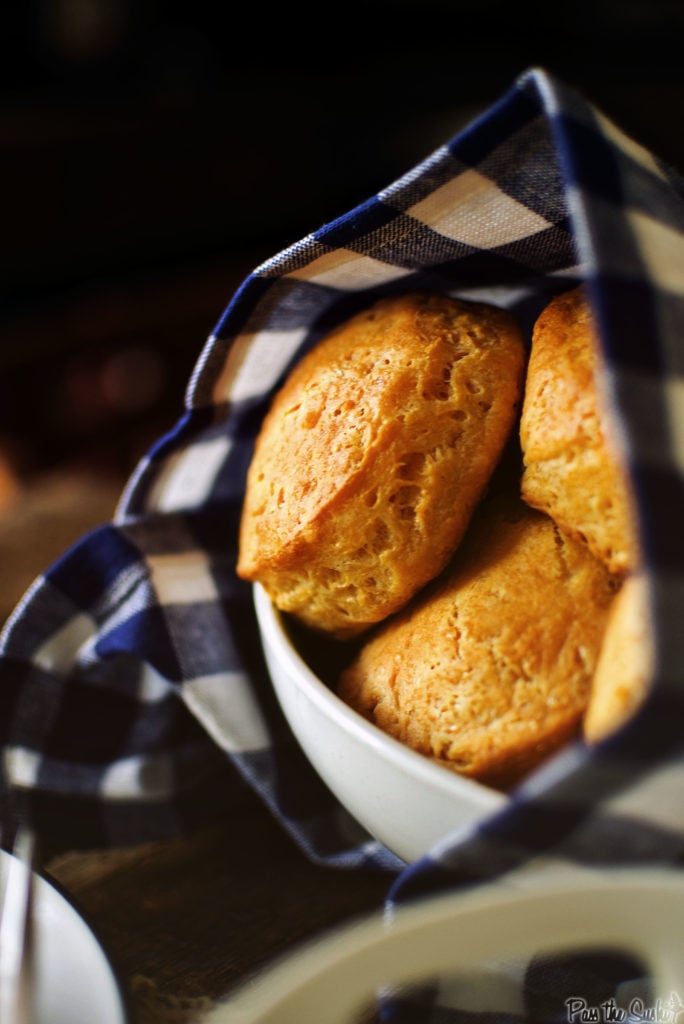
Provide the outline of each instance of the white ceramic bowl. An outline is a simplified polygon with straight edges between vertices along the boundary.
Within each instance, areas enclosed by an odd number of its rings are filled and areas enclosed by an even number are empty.
[[[321,677],[311,666],[318,663],[310,650],[305,657],[296,646],[285,617],[278,612],[258,583],[254,588],[255,607],[267,663],[279,703],[294,734],[313,767],[341,803],[368,832],[408,863],[418,859],[450,832],[466,824],[486,818],[506,805],[507,796],[440,767],[379,730],[344,703]]]

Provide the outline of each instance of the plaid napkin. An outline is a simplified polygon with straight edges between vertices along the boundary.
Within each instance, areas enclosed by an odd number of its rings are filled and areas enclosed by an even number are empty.
[[[684,431],[684,186],[676,174],[624,134],[572,88],[540,69],[530,69],[482,116],[378,195],[259,266],[235,293],[198,359],[181,421],[147,455],[130,481],[113,522],[86,536],[35,582],[4,629],[0,649],[0,732],[2,785],[43,830],[64,846],[134,842],[175,833],[210,815],[229,811],[247,787],[254,788],[313,861],[341,867],[374,866],[391,873],[390,904],[437,889],[507,878],[521,882],[542,865],[570,871],[597,864],[681,862],[684,845],[684,632],[678,619],[684,596],[684,532],[681,528]],[[582,280],[588,283],[610,365],[610,379],[641,510],[643,537],[657,626],[657,678],[651,698],[631,727],[590,752],[580,743],[565,750],[513,794],[510,807],[476,829],[448,836],[422,862],[407,866],[361,830],[318,779],[294,741],[274,699],[258,642],[250,587],[235,576],[238,519],[254,437],[274,391],[295,361],[330,328],[383,294],[425,288],[510,307],[527,331],[550,297]]]

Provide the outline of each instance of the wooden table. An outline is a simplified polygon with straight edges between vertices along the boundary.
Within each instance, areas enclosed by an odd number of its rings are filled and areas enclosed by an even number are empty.
[[[46,868],[83,912],[109,955],[130,1001],[132,1024],[187,1024],[200,1020],[214,1002],[227,994],[240,982],[298,943],[316,937],[335,925],[370,910],[381,909],[392,876],[376,871],[347,871],[314,865],[300,852],[255,795],[248,794],[237,815],[186,837],[124,849],[61,854],[47,863]]]

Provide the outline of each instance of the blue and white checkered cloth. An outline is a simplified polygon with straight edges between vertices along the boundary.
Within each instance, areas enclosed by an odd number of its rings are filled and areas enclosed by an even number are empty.
[[[134,842],[175,833],[211,814],[230,813],[230,802],[251,785],[311,859],[337,867],[376,866],[389,872],[390,901],[399,902],[443,886],[469,885],[562,864],[569,870],[595,864],[681,864],[684,851],[684,489],[684,184],[675,172],[624,134],[577,92],[541,69],[530,69],[480,118],[378,195],[277,255],[250,274],[229,303],[195,366],[182,419],[145,457],[125,491],[114,521],[85,537],[37,580],[6,625],[0,646],[0,730],[2,786],[18,795],[38,827],[68,845]],[[630,727],[594,750],[572,745],[515,791],[507,809],[473,830],[448,836],[418,864],[406,866],[351,822],[299,751],[275,701],[258,642],[250,587],[235,575],[238,520],[254,438],[272,395],[298,357],[334,325],[381,295],[421,288],[490,301],[513,310],[527,331],[550,297],[582,280],[589,286],[609,364],[609,377],[638,498],[657,637],[657,671],[651,699]]]

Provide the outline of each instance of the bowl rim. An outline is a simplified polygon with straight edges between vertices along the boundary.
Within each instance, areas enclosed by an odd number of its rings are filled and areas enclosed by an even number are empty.
[[[404,773],[454,798],[469,799],[471,803],[475,798],[493,812],[504,807],[510,802],[510,796],[478,781],[458,774],[420,754],[366,720],[339,697],[334,690],[316,675],[298,651],[283,625],[283,612],[277,608],[261,584],[253,583],[253,596],[257,619],[263,642],[269,646],[288,670],[288,677],[294,681],[299,690],[320,709],[365,746],[374,748],[390,763]],[[270,674],[277,693],[279,684]]]

